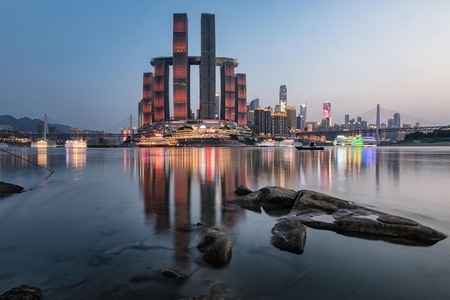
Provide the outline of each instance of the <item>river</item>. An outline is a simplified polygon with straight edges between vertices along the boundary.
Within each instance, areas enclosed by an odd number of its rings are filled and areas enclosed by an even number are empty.
[[[222,203],[233,198],[236,187],[243,184],[253,190],[274,185],[296,190],[307,189],[325,193],[378,210],[412,219],[450,235],[450,200],[448,189],[450,174],[450,147],[380,147],[376,148],[326,147],[324,151],[299,151],[294,148],[219,147],[175,148],[123,148],[68,150],[61,148],[42,150],[31,148],[7,148],[8,153],[0,151],[0,180],[24,186],[25,192],[0,199],[0,294],[18,285],[27,284],[41,288],[46,299],[171,299],[198,296],[250,299],[450,299],[450,237],[431,246],[409,246],[373,240],[350,237],[331,232],[308,228],[304,254],[299,255],[279,250],[270,244],[271,230],[279,217],[251,211]],[[198,223],[217,227],[226,232],[233,242],[233,254],[229,264],[222,268],[210,267],[201,261],[201,253],[195,248],[200,236]],[[185,279],[166,278],[160,274],[163,269],[176,269],[190,276]]]

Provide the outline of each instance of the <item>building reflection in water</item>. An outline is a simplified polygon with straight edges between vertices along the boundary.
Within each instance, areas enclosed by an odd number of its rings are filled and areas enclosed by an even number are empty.
[[[86,149],[84,148],[78,148],[70,149],[66,148],[66,166],[70,168],[79,169],[81,169],[85,167],[86,163]]]
[[[225,227],[228,231],[232,230],[240,219],[246,217],[247,211],[222,205],[222,201],[235,198],[234,192],[239,185],[244,185],[254,190],[270,185],[284,187],[297,190],[308,189],[324,192],[331,191],[333,186],[336,192],[336,185],[343,186],[350,179],[356,183],[361,175],[379,176],[378,163],[383,163],[377,157],[377,148],[331,147],[323,151],[300,151],[290,148],[219,148],[211,147],[193,148],[176,148],[137,148],[137,152],[140,184],[143,193],[144,211],[149,224],[153,224],[156,232],[173,230],[177,262],[184,266],[190,261],[185,250],[192,238],[191,233],[192,225],[198,222],[210,226]],[[130,166],[136,163],[125,159],[124,166]]]
[[[47,148],[37,148],[37,161],[38,165],[45,166],[47,166]]]

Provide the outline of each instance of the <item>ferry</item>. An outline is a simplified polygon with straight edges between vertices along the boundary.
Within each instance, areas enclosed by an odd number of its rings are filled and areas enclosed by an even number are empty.
[[[56,143],[56,141],[44,139],[41,139],[37,141],[33,141],[31,144],[31,147],[40,148],[40,149],[45,148],[53,148],[57,146]]]
[[[266,139],[268,140],[265,140],[257,144],[258,147],[275,147],[276,145],[275,141],[271,139]]]
[[[136,144],[136,146],[141,147],[170,147],[177,146],[178,144],[178,139],[159,137],[142,137]]]
[[[82,140],[67,140],[65,143],[65,148],[68,149],[74,149],[87,148],[87,144],[86,141]]]
[[[376,138],[369,136],[366,136],[362,137],[358,137],[354,138],[353,143],[352,141],[352,146],[357,147],[376,147],[377,145],[377,143]]]
[[[349,137],[342,135],[338,135],[333,141],[333,145],[336,146],[352,146],[353,140],[354,139],[353,137]]]

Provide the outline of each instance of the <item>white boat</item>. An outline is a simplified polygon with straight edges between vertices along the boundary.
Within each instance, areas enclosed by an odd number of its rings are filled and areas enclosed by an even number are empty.
[[[65,148],[68,149],[72,149],[87,148],[87,144],[86,141],[79,139],[81,140],[67,140],[65,143]]]
[[[178,140],[173,138],[155,137],[143,137],[135,144],[139,147],[173,147],[178,145]]]
[[[44,118],[44,123],[43,134],[43,138],[37,141],[33,141],[31,144],[31,147],[42,148],[56,147],[56,141],[50,140],[47,139],[48,125],[47,119],[47,115],[45,113]]]
[[[333,141],[333,145],[336,146],[352,146],[352,145],[354,138],[355,137],[349,137],[342,135],[338,135]]]
[[[257,146],[262,147],[275,147],[276,145],[275,141],[271,139],[266,139],[268,140],[265,140],[257,144]]]

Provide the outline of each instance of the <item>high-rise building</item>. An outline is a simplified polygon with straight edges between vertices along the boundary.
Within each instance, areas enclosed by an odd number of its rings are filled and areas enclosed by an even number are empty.
[[[394,127],[399,128],[401,128],[401,118],[399,113],[397,112],[393,115]]]
[[[235,76],[235,108],[236,114],[235,121],[240,125],[247,125],[247,104],[246,81],[246,75],[241,73],[237,73]]]
[[[302,104],[301,106],[300,104],[299,121],[298,128],[303,131],[304,131],[306,127],[307,115],[307,104]]]
[[[272,133],[275,135],[283,136],[287,135],[288,131],[287,116],[285,112],[274,112],[271,117],[272,121]]]
[[[235,88],[234,63],[231,61],[224,61],[221,70],[221,104],[220,115],[223,120],[235,121],[236,114],[235,107],[236,109]]]
[[[201,16],[201,49],[200,72],[200,118],[207,119],[214,119],[214,96],[216,92],[215,89],[216,82],[215,77],[216,53],[215,44],[215,14],[202,13]],[[227,97],[223,94],[222,92],[222,97]]]
[[[285,112],[287,107],[287,89],[286,85],[282,85],[280,86],[279,95],[279,108],[280,112]]]
[[[250,103],[249,110],[256,110],[259,106],[259,98],[257,98],[253,99]]]
[[[173,119],[186,119],[190,118],[190,67],[188,59],[188,22],[186,13],[177,13],[173,15]]]
[[[149,72],[143,74],[143,97],[142,99],[140,108],[142,112],[140,115],[142,118],[139,123],[140,123],[139,126],[142,127],[143,125],[147,125],[152,123],[153,122],[152,115],[152,106],[153,82],[152,84],[153,78],[153,73]]]
[[[153,119],[154,123],[156,121],[168,120],[170,118],[169,103],[169,91],[168,87],[169,83],[169,68],[164,61],[157,60],[159,61],[155,61],[154,79],[153,98],[153,110],[152,108],[154,118]]]
[[[322,118],[322,126],[325,128],[327,128],[331,126],[331,103],[329,102],[325,102],[323,103]]]
[[[297,128],[296,115],[296,110],[295,106],[289,106],[286,108],[287,124],[288,129],[294,130]]]
[[[272,120],[271,116],[272,114],[270,108],[270,107],[263,108],[259,107],[254,111],[254,124],[253,131],[257,134],[271,134],[272,132]]]

